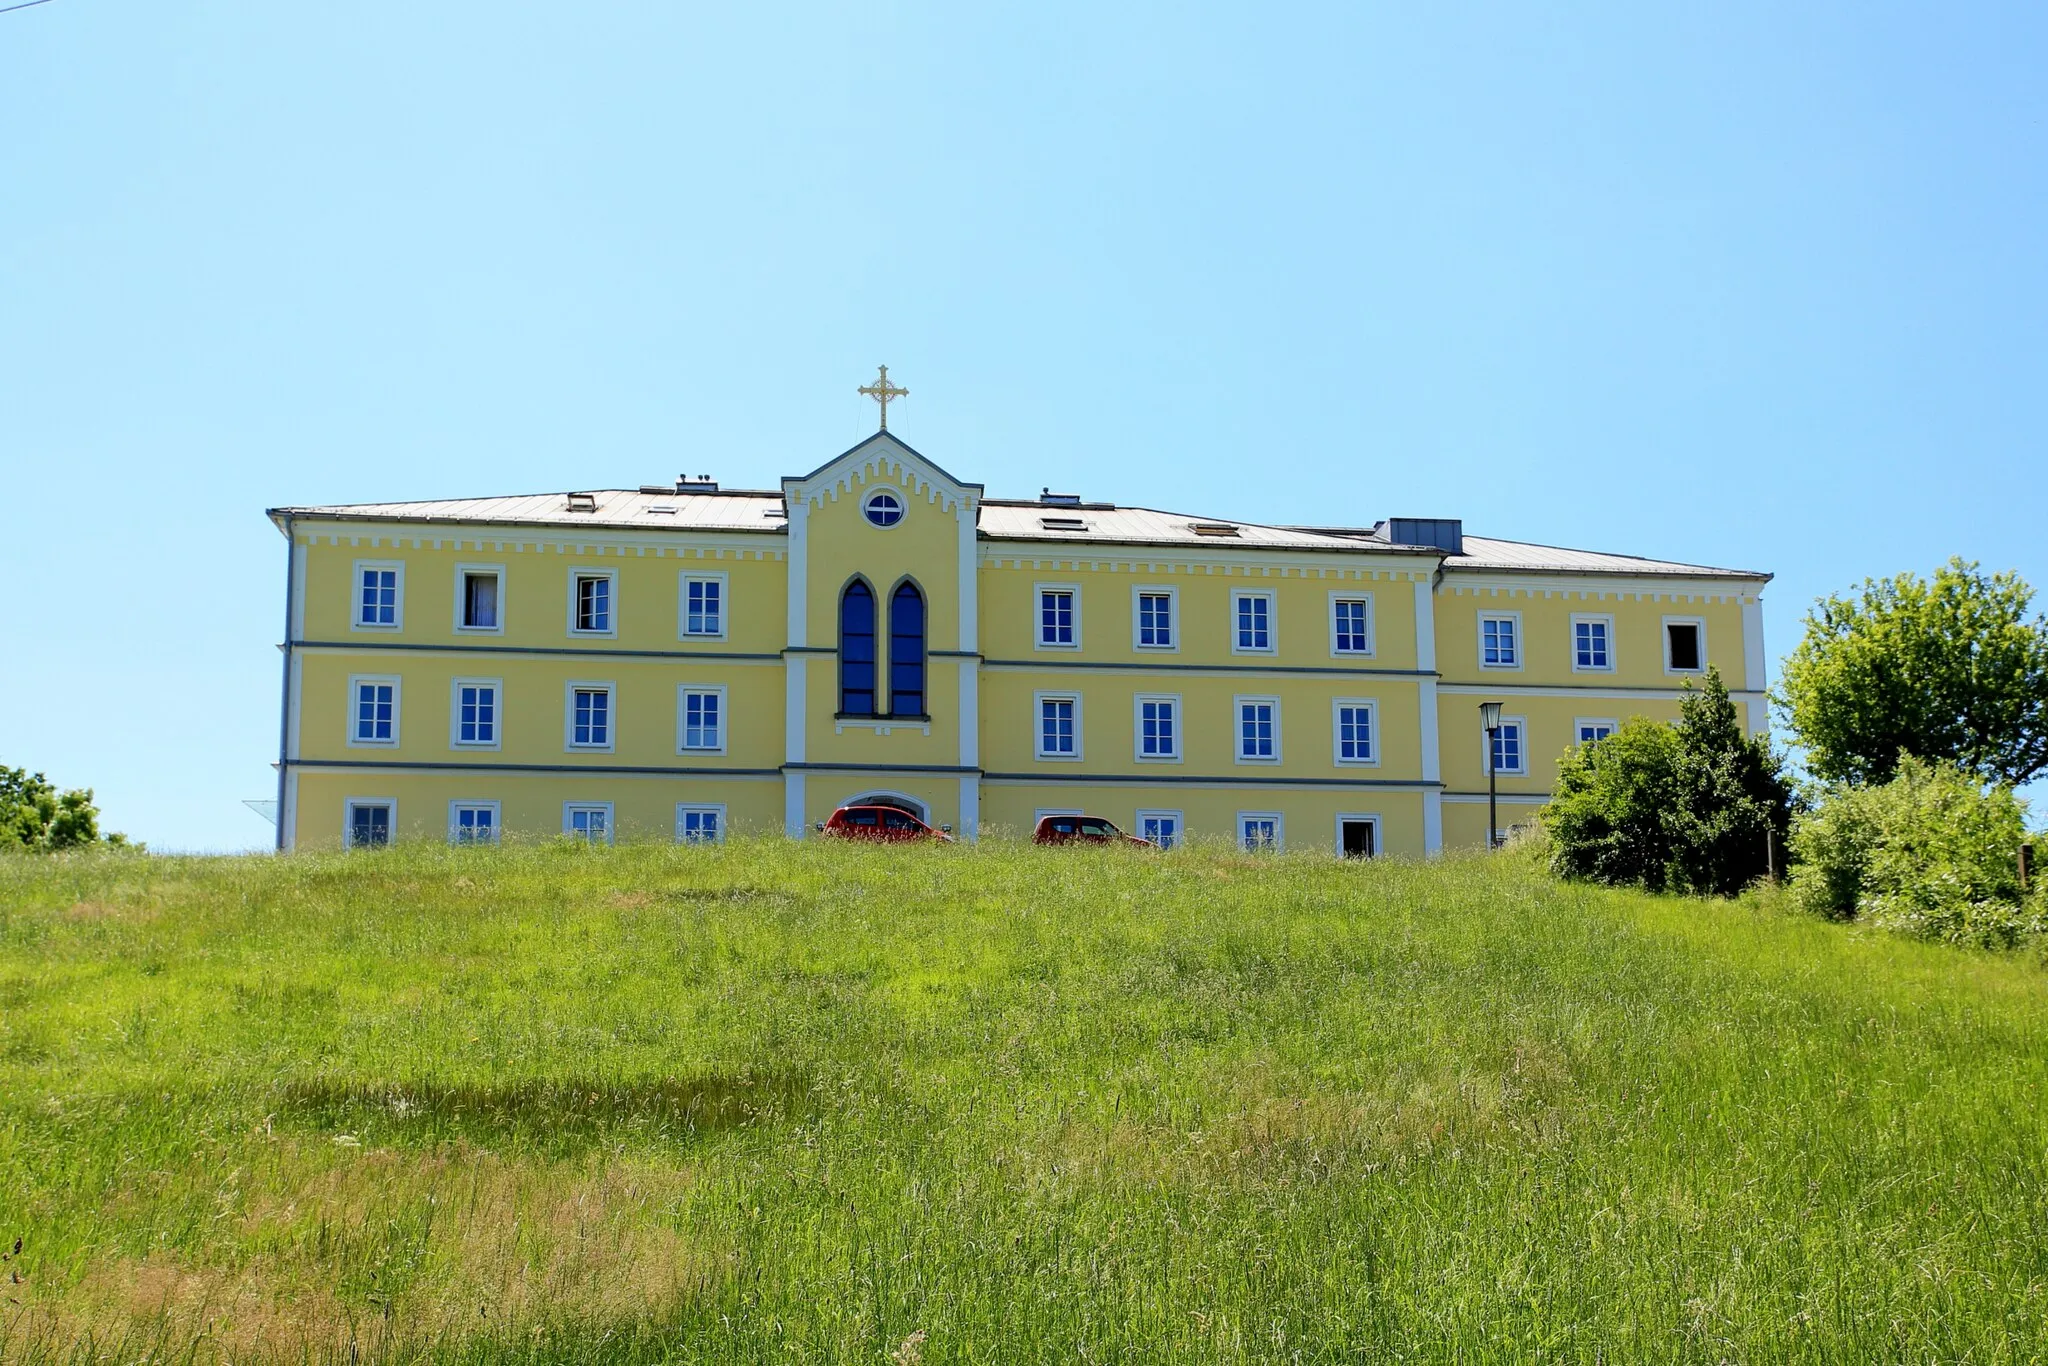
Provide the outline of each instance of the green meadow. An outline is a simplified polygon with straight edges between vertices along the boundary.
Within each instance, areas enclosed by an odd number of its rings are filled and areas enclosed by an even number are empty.
[[[0,1361],[598,1361],[613,1362],[2036,1361],[2048,1356],[2048,976],[2039,957],[1974,955],[1799,918],[1765,894],[1728,904],[1560,886],[1519,856],[1354,864],[1230,852],[866,847],[743,839],[721,846],[428,848],[289,858],[0,858]]]

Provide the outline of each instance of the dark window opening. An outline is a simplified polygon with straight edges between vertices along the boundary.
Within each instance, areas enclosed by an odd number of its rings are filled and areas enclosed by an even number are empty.
[[[463,626],[474,629],[496,629],[498,625],[498,575],[471,573],[464,576],[464,597]]]
[[[916,586],[906,582],[897,587],[890,601],[890,712],[896,716],[926,716],[925,603]]]
[[[1349,820],[1343,822],[1341,832],[1344,857],[1351,858],[1370,858],[1376,854],[1376,828],[1374,822]]]
[[[1669,643],[1669,667],[1675,671],[1697,671],[1702,669],[1699,626],[1689,623],[1669,623],[1667,627]]]
[[[840,712],[847,715],[870,716],[876,713],[876,628],[874,594],[865,582],[857,580],[847,587],[842,598],[840,622]]]

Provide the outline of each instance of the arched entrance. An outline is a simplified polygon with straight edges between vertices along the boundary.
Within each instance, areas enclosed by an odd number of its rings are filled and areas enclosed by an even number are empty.
[[[882,790],[868,792],[846,798],[840,806],[875,806],[892,808],[907,812],[926,824],[931,823],[929,806],[920,800],[900,792]]]

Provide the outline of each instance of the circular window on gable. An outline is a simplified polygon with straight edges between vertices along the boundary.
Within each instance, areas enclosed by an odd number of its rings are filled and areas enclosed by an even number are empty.
[[[878,527],[892,527],[901,521],[905,514],[905,505],[900,495],[890,490],[878,490],[868,495],[863,504],[864,515],[869,522]]]

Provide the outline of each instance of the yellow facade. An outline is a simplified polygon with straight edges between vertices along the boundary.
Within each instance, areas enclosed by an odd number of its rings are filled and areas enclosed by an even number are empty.
[[[1498,700],[1516,731],[1496,780],[1503,828],[1534,813],[1582,726],[1675,715],[1682,688],[1713,664],[1762,728],[1761,575],[1466,539],[1403,540],[1404,522],[1374,532],[1253,527],[1067,500],[994,501],[883,432],[774,493],[720,493],[700,485],[465,503],[278,509],[271,515],[291,541],[279,846],[311,849],[353,839],[562,834],[670,838],[777,830],[801,837],[848,799],[882,795],[964,835],[1026,835],[1043,811],[1083,811],[1138,831],[1143,813],[1171,815],[1175,834],[1338,851],[1369,822],[1373,850],[1420,854],[1485,840],[1488,747],[1476,706]],[[874,705],[842,689],[842,602],[857,579],[876,600]],[[890,637],[890,603],[904,584],[913,586],[924,659],[922,710],[892,697],[891,650],[908,655],[917,636]]]

